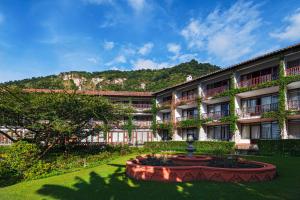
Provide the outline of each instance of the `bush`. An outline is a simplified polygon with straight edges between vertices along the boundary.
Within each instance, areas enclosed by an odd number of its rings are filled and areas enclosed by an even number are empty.
[[[254,140],[253,143],[257,144],[259,149],[259,153],[263,155],[276,155],[274,154],[283,155],[287,155],[300,156],[300,140],[298,139],[285,139],[281,140]]]
[[[192,145],[196,148],[196,152],[200,153],[217,154],[228,154],[233,152],[234,150],[234,142],[218,141],[195,141]],[[178,151],[183,152],[181,151],[186,151],[187,145],[188,144],[184,141],[165,141],[161,142],[146,142],[144,145],[145,148],[148,149],[153,152],[160,151]]]
[[[7,156],[5,160],[12,169],[16,171],[19,175],[23,175],[25,171],[29,169],[36,161],[40,152],[39,148],[34,144],[29,143],[24,141],[20,141],[13,144],[12,145],[9,152],[8,151]]]
[[[32,165],[28,170],[24,171],[24,178],[27,179],[35,179],[40,178],[44,176],[48,173],[49,173],[51,169],[51,165],[50,163],[46,163],[40,160],[39,161]]]

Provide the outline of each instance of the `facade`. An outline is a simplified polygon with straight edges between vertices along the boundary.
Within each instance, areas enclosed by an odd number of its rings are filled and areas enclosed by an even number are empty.
[[[128,133],[121,124],[114,127],[109,133],[105,141],[101,134],[86,139],[81,142],[97,142],[120,143],[142,144],[147,141],[176,140],[186,140],[188,135],[193,135],[194,139],[202,141],[211,140],[235,141],[238,146],[249,145],[252,139],[300,139],[300,44],[289,47],[272,52],[201,77],[170,87],[154,93],[142,92],[91,91],[80,91],[82,94],[107,97],[112,101],[132,106],[135,110],[132,121],[135,126],[130,139]],[[151,99],[155,99],[155,111],[152,107]],[[45,90],[27,90],[31,92],[45,92]]]
[[[171,134],[173,140],[185,140],[188,134],[193,135],[196,140],[214,140],[235,141],[237,145],[243,146],[251,143],[251,139],[285,139],[300,138],[300,59],[300,43],[253,59],[181,84],[154,93],[156,98],[159,112],[156,117],[159,123],[166,124],[163,126],[158,124],[161,130],[158,130],[158,136],[157,140],[168,140],[167,134]]]

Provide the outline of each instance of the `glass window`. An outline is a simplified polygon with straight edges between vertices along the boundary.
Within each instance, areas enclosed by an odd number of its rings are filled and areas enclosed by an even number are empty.
[[[280,139],[280,130],[279,126],[277,122],[272,122],[272,139]]]
[[[261,126],[262,127],[261,134],[262,139],[271,139],[271,130],[272,132],[271,128],[271,124],[269,123],[262,123]]]
[[[242,128],[242,134],[241,135],[242,139],[250,139],[250,126],[248,125],[243,125]]]
[[[255,125],[251,126],[251,139],[259,139],[260,137],[260,125]]]

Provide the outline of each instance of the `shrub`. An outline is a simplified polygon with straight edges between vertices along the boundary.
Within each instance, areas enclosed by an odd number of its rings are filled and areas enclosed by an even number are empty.
[[[196,148],[196,152],[202,153],[215,154],[213,153],[222,154],[228,154],[233,152],[234,150],[234,142],[218,141],[195,141],[192,145]],[[178,151],[183,152],[181,151],[186,151],[187,145],[188,144],[184,141],[166,141],[162,142],[145,142],[144,147],[150,151],[154,152],[163,151]]]
[[[277,154],[281,155],[285,154],[297,156],[300,156],[300,140],[298,139],[285,139],[283,140],[254,140],[253,143],[257,144],[259,149],[259,153],[263,155],[273,155]]]
[[[34,144],[29,143],[24,141],[20,141],[13,144],[12,145],[9,152],[8,151],[7,156],[5,160],[10,167],[18,173],[18,175],[23,175],[25,171],[29,169],[36,161],[40,152],[39,148]]]
[[[40,178],[44,176],[48,173],[49,173],[51,169],[51,165],[50,163],[46,163],[40,160],[39,161],[32,165],[28,170],[24,171],[24,178],[27,179],[35,179]]]

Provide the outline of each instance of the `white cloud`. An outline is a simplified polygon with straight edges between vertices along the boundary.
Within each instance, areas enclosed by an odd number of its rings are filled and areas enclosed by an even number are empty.
[[[113,49],[115,45],[114,42],[110,41],[105,41],[103,45],[104,49],[109,50]]]
[[[143,45],[138,51],[138,53],[142,55],[146,55],[146,54],[150,53],[154,45],[152,44],[154,43],[147,43]]]
[[[278,39],[283,40],[296,41],[300,39],[300,7],[299,9],[298,9],[291,15],[286,17],[284,20],[287,23],[285,27],[280,30],[279,30],[274,33],[270,33],[271,36]]]
[[[125,63],[127,62],[127,60],[125,56],[123,55],[119,55],[116,57],[111,61],[106,63],[105,65],[107,66],[111,66],[116,64]]]
[[[98,63],[98,59],[94,57],[90,57],[86,59],[88,60],[86,61],[92,62],[90,63],[97,64]]]
[[[166,68],[171,66],[172,65],[166,62],[158,63],[149,59],[139,59],[133,63],[134,69],[134,70],[145,69],[157,69]]]
[[[198,19],[191,19],[189,23],[181,32],[181,34],[187,42],[190,49],[197,50],[205,50],[211,55],[215,56],[223,61],[228,62],[236,61],[243,56],[251,52],[251,50],[255,43],[256,38],[254,33],[261,24],[260,13],[256,4],[255,6],[252,2],[238,1],[227,10],[222,10],[216,9],[207,16],[204,20]]]
[[[128,2],[129,6],[133,8],[135,11],[136,12],[141,12],[145,7],[146,1],[144,0],[128,0]]]
[[[180,52],[181,48],[182,47],[178,44],[174,43],[171,43],[167,44],[168,51],[172,53],[177,54]]]

